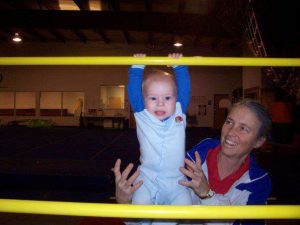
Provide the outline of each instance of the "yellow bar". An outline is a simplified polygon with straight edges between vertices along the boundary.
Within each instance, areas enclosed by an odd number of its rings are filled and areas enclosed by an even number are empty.
[[[255,206],[165,206],[135,205],[113,204],[83,203],[64,202],[44,201],[18,200],[5,199],[0,199],[0,212],[18,213],[41,214],[55,215],[78,216],[103,217],[134,218],[180,219],[300,219],[300,205],[289,205]]]
[[[140,64],[145,65],[183,65],[206,66],[270,66],[293,67],[300,67],[300,58],[249,58],[227,57],[183,57],[179,59],[175,59],[167,57],[147,57],[143,58],[127,57],[0,57],[0,65],[136,65]]]

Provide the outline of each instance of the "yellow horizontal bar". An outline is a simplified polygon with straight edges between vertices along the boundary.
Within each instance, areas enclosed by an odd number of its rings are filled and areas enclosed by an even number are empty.
[[[140,65],[184,65],[207,66],[270,66],[293,67],[300,67],[300,58],[249,58],[227,57],[184,57],[177,59],[166,57],[147,57],[143,58],[127,57],[0,57],[0,65]]]
[[[300,205],[289,205],[255,206],[181,206],[135,205],[113,204],[83,203],[64,202],[44,201],[18,200],[6,199],[0,199],[0,212],[19,213],[42,214],[55,215],[78,216],[103,217],[134,218],[180,219],[300,219]]]

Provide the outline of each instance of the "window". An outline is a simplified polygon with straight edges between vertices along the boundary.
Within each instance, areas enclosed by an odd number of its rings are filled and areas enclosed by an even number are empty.
[[[80,116],[84,111],[84,93],[82,92],[63,92],[63,116]]]
[[[14,92],[0,92],[0,116],[13,116],[14,114],[14,104],[15,106],[14,100],[14,96],[15,98]]]
[[[43,116],[80,116],[80,115],[84,110],[84,93],[82,92],[41,92],[40,103],[40,115]]]
[[[62,100],[62,92],[41,92],[40,99],[40,115],[43,116],[61,116]]]
[[[103,109],[124,109],[124,104],[125,86],[123,85],[119,85],[117,86],[101,86],[100,89],[100,108]]]
[[[84,109],[84,92],[40,92],[40,116],[79,116],[83,113]],[[0,92],[0,116],[15,116],[13,115],[22,116],[36,116],[36,100],[37,100],[35,92]]]
[[[36,97],[35,92],[16,92],[16,115],[21,116],[35,116],[36,101]]]

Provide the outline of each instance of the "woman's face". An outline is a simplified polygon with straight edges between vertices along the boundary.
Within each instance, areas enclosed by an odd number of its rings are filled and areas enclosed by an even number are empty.
[[[243,160],[246,158],[253,148],[258,148],[264,143],[265,139],[264,137],[257,137],[258,131],[261,123],[260,123],[255,114],[251,110],[244,106],[235,106],[230,112],[222,128],[221,137],[222,153],[228,157],[235,158],[239,160]]]

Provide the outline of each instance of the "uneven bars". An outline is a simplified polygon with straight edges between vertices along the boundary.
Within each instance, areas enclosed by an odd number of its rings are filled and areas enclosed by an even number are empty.
[[[55,215],[78,216],[103,217],[134,218],[145,218],[168,219],[300,219],[300,205],[279,205],[257,206],[177,206],[155,205],[137,205],[115,204],[89,203],[60,202],[50,201],[15,200],[11,199],[0,199],[0,212],[13,213],[42,214]]]
[[[178,59],[167,57],[158,57],[148,56],[144,58],[126,57],[113,57],[109,56],[105,57],[79,57],[74,56],[70,57],[0,57],[0,65],[5,65],[9,66],[14,65],[136,65],[140,64],[145,65],[180,65],[203,66],[269,66],[292,67],[300,67],[300,58],[248,58],[240,57],[242,58],[234,57],[182,57]]]

